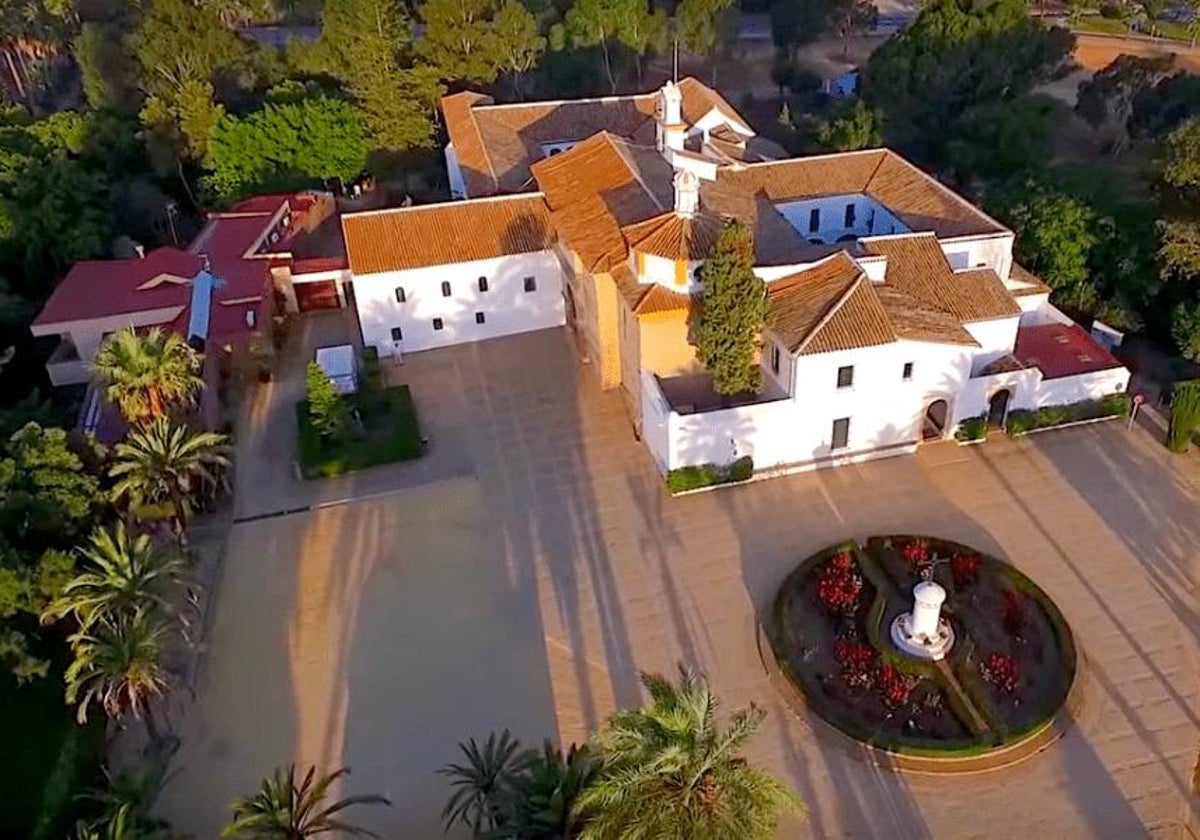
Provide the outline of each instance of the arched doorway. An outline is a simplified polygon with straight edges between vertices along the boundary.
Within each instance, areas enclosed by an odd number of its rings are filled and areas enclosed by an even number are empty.
[[[1011,391],[1007,389],[1003,389],[994,393],[989,399],[988,422],[989,428],[994,428],[998,429],[1003,427],[1011,397]]]
[[[938,399],[929,404],[923,417],[922,432],[922,441],[939,440],[944,437],[948,413],[948,402],[943,399]]]

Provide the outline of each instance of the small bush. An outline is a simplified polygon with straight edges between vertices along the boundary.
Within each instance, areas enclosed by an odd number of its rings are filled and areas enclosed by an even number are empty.
[[[1101,17],[1112,20],[1119,20],[1121,17],[1121,5],[1116,2],[1101,2],[1099,9]]]
[[[334,439],[340,436],[346,427],[347,415],[344,403],[333,382],[320,366],[314,361],[309,361],[306,370],[307,403],[310,423],[322,437]]]
[[[745,481],[753,476],[754,468],[752,456],[744,456],[724,466],[710,463],[679,468],[669,471],[666,478],[668,491],[674,494],[716,485]]]
[[[1034,410],[1014,410],[1009,412],[1006,419],[1006,430],[1010,436],[1019,436],[1037,429],[1050,428],[1076,422],[1109,417],[1124,416],[1128,415],[1129,405],[1127,396],[1122,393],[1109,395],[1095,400],[1089,400],[1063,405],[1048,406]]]
[[[955,438],[960,441],[973,441],[985,439],[987,434],[987,415],[980,415],[980,416],[964,419],[959,425],[955,432]]]
[[[1171,452],[1181,453],[1187,450],[1193,432],[1200,423],[1200,380],[1175,383],[1171,401],[1171,411],[1167,445]]]

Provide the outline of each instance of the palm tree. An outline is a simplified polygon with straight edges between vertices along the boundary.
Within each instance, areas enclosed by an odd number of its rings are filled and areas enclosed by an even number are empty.
[[[128,805],[122,805],[113,812],[89,823],[82,820],[76,823],[75,830],[71,840],[137,840],[145,835],[139,834],[133,826],[135,820],[132,813],[132,808]]]
[[[703,678],[682,666],[678,688],[660,675],[641,675],[652,700],[641,708],[618,711],[594,740],[602,761],[600,777],[580,794],[576,811],[586,821],[580,837],[586,840],[657,838],[773,838],[781,810],[802,811],[801,801],[771,776],[750,766],[737,752],[763,721],[764,712],[754,706],[736,713],[725,731],[716,725],[717,702]]]
[[[579,821],[575,813],[575,806],[579,796],[596,778],[600,766],[587,745],[571,745],[565,754],[548,740],[540,753],[531,750],[520,760],[521,768],[515,776],[505,801],[503,826],[504,836],[524,840],[562,840],[577,836]]]
[[[179,335],[154,328],[142,337],[130,327],[118,331],[107,337],[100,346],[91,368],[104,386],[107,398],[118,405],[123,415],[130,424],[142,424],[166,416],[172,406],[187,404],[204,385],[198,374],[200,363],[196,354]]]
[[[372,832],[343,822],[335,816],[351,806],[365,804],[391,805],[389,799],[376,795],[364,795],[349,797],[325,805],[330,786],[337,780],[350,772],[346,767],[317,777],[315,767],[310,767],[301,782],[297,784],[295,764],[285,769],[276,769],[271,777],[263,780],[259,792],[253,797],[236,801],[233,806],[233,818],[221,835],[225,837],[280,838],[287,840],[304,840],[322,834],[336,833],[340,835],[375,837]]]
[[[161,616],[142,611],[121,612],[72,635],[69,639],[74,659],[65,673],[67,703],[77,705],[77,721],[85,724],[92,703],[98,703],[110,718],[119,719],[129,712],[136,718],[144,717],[150,737],[157,742],[159,734],[149,703],[152,699],[163,694],[169,682],[161,660],[161,644],[169,626]]]
[[[140,534],[131,539],[123,523],[118,523],[113,530],[98,529],[91,537],[89,546],[78,551],[91,564],[67,584],[61,595],[48,606],[41,617],[44,623],[72,615],[82,631],[87,631],[95,621],[114,621],[120,614],[151,611],[169,615],[174,613],[170,592],[185,579],[185,564],[177,554],[159,551],[147,534]]]
[[[113,489],[114,498],[127,500],[131,510],[143,509],[147,506],[167,503],[171,506],[177,535],[182,546],[185,530],[192,513],[194,499],[202,491],[210,492],[224,480],[224,468],[229,464],[225,436],[211,432],[193,432],[181,425],[174,425],[165,417],[154,420],[148,427],[132,430],[125,441],[117,444],[114,450],[114,463],[108,475],[118,479]]]
[[[437,772],[451,779],[451,784],[455,789],[442,814],[447,830],[457,822],[461,822],[477,835],[496,829],[501,823],[507,790],[514,774],[521,769],[522,756],[519,752],[520,744],[506,728],[497,739],[496,733],[491,733],[481,748],[473,738],[459,745],[467,760],[466,764],[450,763]]]

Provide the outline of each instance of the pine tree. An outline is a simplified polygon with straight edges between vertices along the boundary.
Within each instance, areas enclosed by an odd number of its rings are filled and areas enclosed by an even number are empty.
[[[338,436],[344,429],[346,422],[345,406],[333,382],[316,362],[309,362],[306,371],[308,413],[311,424],[321,436],[329,438]]]
[[[698,358],[711,376],[716,393],[727,395],[758,391],[762,386],[762,375],[756,359],[759,337],[765,321],[766,304],[764,283],[753,273],[754,251],[752,234],[740,221],[733,220],[726,224],[711,255],[701,268],[700,278],[704,291],[704,302],[698,325],[696,346]]]

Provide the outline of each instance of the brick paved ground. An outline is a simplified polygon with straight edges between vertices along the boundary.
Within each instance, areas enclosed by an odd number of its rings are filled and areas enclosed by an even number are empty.
[[[756,701],[771,713],[750,755],[784,777],[811,806],[806,827],[786,826],[783,836],[1026,837],[1178,835],[1196,804],[1187,789],[1198,746],[1195,580],[1199,574],[1196,463],[1169,457],[1143,433],[1109,423],[965,449],[945,444],[900,458],[670,500],[630,431],[618,396],[600,393],[576,368],[564,335],[550,332],[414,356],[403,371],[440,446],[469,458],[474,473],[368,502],[235,526],[198,704],[182,725],[181,773],[164,795],[164,811],[198,836],[210,836],[225,802],[273,761],[296,757],[354,766],[351,790],[387,792],[398,807],[364,820],[388,837],[432,837],[445,788],[432,771],[453,755],[453,741],[509,721],[521,737],[582,738],[618,704],[638,701],[637,669],[671,670],[680,659],[705,669],[728,709]],[[905,776],[871,766],[837,739],[791,718],[764,674],[755,645],[755,619],[795,561],[830,542],[887,531],[925,532],[967,542],[1011,559],[1057,600],[1090,663],[1085,706],[1069,736],[1019,768],[974,777],[948,779]]]

